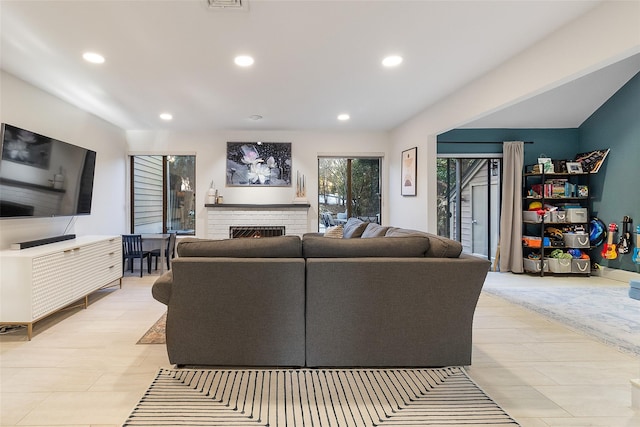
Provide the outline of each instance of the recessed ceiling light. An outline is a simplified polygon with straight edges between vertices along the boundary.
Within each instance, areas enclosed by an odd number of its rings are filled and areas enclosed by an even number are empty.
[[[337,119],[341,121],[346,121],[350,119],[350,115],[345,113],[338,115]]]
[[[249,116],[249,119],[252,120],[257,121],[262,119],[263,117],[263,116],[257,114]]]
[[[172,114],[168,113],[161,113],[159,116],[162,120],[169,121],[173,119],[173,118]]]
[[[83,59],[89,62],[97,64],[101,64],[105,62],[105,58],[101,55],[97,53],[93,52],[85,52],[83,55]]]
[[[382,62],[383,66],[388,67],[394,67],[399,65],[402,63],[403,59],[401,56],[393,55],[392,56],[388,56],[384,58]]]
[[[236,65],[243,67],[248,67],[254,64],[254,59],[250,56],[243,55],[235,57],[234,61]]]

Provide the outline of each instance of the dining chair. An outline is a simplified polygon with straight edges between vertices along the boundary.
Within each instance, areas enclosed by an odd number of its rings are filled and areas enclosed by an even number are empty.
[[[151,255],[150,251],[144,251],[142,248],[142,237],[138,234],[133,235],[122,235],[123,253],[123,274],[124,272],[125,262],[129,261],[130,271],[133,272],[135,259],[140,259],[140,278],[143,274],[143,260],[147,259],[147,268],[149,275],[151,272]]]
[[[165,256],[167,267],[167,269],[171,270],[171,264],[170,266],[171,261],[175,256],[175,252],[176,238],[177,232],[169,232],[169,238],[167,242],[167,247],[165,250]],[[158,268],[158,259],[161,254],[161,249],[152,249],[151,252],[151,256],[155,258],[155,270],[159,269]]]

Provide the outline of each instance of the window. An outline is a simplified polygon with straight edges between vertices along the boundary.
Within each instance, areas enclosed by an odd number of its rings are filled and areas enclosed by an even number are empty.
[[[136,234],[145,233],[165,233],[174,231],[182,235],[195,235],[195,156],[176,156],[142,155],[131,157],[131,232]]]
[[[323,230],[329,226],[344,222],[351,217],[357,217],[365,221],[381,223],[381,181],[380,177],[381,163],[381,158],[355,158],[321,157],[318,161],[318,192],[319,230]]]
[[[437,162],[437,216],[438,234],[462,242],[464,252],[480,255],[491,259],[496,252],[498,241],[499,229],[501,167],[501,158],[487,157],[438,157]]]

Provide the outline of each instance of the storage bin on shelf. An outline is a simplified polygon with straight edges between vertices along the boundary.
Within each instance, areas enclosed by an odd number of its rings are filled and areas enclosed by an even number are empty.
[[[586,208],[567,208],[566,211],[566,221],[572,223],[588,223],[588,213]]]
[[[549,272],[548,259],[533,259],[523,258],[523,267],[525,271],[539,273],[542,268],[544,272]]]
[[[563,236],[564,243],[566,247],[575,248],[590,248],[590,239],[588,234],[572,233],[564,233]]]
[[[545,261],[547,262],[549,271],[555,273],[572,273],[572,259],[562,258],[546,258]]]
[[[544,215],[538,215],[537,211],[523,211],[523,213],[522,217],[523,221],[533,223],[541,223],[543,218],[544,218],[545,222],[549,221],[549,212],[545,211]]]
[[[550,214],[550,221],[554,223],[563,223],[567,222],[567,218],[566,211],[561,211],[557,210],[555,211],[551,211]]]
[[[572,259],[571,262],[571,272],[574,273],[590,273],[590,259]]]

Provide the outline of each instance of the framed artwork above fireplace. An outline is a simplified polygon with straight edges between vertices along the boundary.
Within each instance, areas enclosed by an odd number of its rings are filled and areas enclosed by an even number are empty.
[[[291,143],[285,142],[227,142],[226,175],[226,186],[273,186],[282,187],[291,186],[291,172],[292,168]]]

